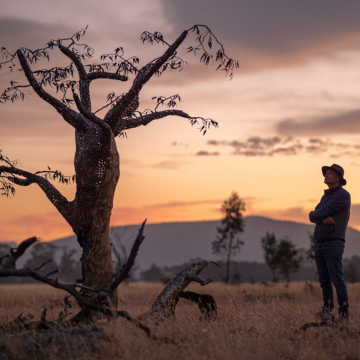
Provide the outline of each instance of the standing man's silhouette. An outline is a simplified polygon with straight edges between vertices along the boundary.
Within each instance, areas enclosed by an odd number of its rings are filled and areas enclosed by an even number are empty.
[[[315,259],[323,295],[323,300],[324,304],[322,310],[319,314],[321,318],[325,319],[329,317],[331,312],[334,307],[334,298],[332,285],[333,283],[336,289],[339,308],[338,309],[341,319],[348,318],[349,314],[348,294],[342,271],[342,256],[344,251],[346,230],[350,214],[351,201],[350,194],[341,187],[347,183],[344,177],[344,171],[342,167],[334,163],[332,166],[322,166],[322,172],[324,176],[324,182],[330,188],[324,191],[324,194],[314,211],[311,211],[309,215],[310,221],[316,224],[314,233],[315,245]]]

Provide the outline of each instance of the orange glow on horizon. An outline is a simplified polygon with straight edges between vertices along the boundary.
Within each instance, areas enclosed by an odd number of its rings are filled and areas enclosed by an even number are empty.
[[[239,40],[232,37],[242,22],[227,24],[229,14],[222,14],[209,4],[208,10],[200,15],[226,19],[217,30],[223,39],[227,54],[239,57],[240,65],[232,80],[214,66],[200,64],[200,57],[186,52],[186,48],[194,44],[194,39],[189,36],[178,53],[189,63],[181,72],[167,71],[159,77],[153,77],[139,93],[140,111],[156,108],[152,97],[180,94],[181,100],[176,108],[196,117],[210,118],[219,122],[219,128],[210,128],[204,137],[199,131],[202,124],[191,126],[186,118],[168,117],[128,131],[126,138],[116,140],[120,158],[120,178],[115,195],[111,226],[139,224],[146,218],[151,223],[210,220],[220,219],[220,205],[234,190],[246,203],[245,216],[255,215],[309,224],[308,214],[320,200],[324,188],[321,166],[337,163],[344,167],[353,205],[349,225],[360,230],[360,188],[356,185],[360,174],[359,121],[360,111],[359,107],[360,51],[356,44],[358,39],[357,24],[333,26],[334,18],[328,7],[329,25],[333,32],[325,32],[321,22],[313,23],[314,36],[304,36],[306,29],[300,28],[295,42],[292,32],[282,32],[284,43],[277,35],[283,23],[272,17],[273,43],[268,42],[268,37],[251,38],[252,31],[245,32],[250,39]],[[121,44],[129,57],[135,54],[140,58],[140,67],[161,55],[165,48],[160,44],[141,44],[137,36],[145,29],[160,30],[168,41],[174,41],[179,34],[176,21],[170,18],[162,0],[116,3],[109,6],[88,0],[86,13],[70,11],[59,3],[41,2],[41,20],[34,4],[21,0],[22,7],[16,2],[8,2],[1,19],[16,30],[2,32],[4,44],[11,52],[20,47],[39,48],[53,37],[69,36],[69,31],[81,29],[85,17],[91,20],[84,42],[95,48],[94,63],[101,63],[100,54],[111,52]],[[74,174],[75,132],[52,107],[32,93],[22,102],[0,104],[0,143],[3,154],[13,160],[20,159],[20,169],[34,172],[50,168],[60,170],[67,175]],[[47,241],[72,235],[72,229],[36,185],[25,187],[16,187],[17,195],[13,198],[0,197],[0,241],[20,241],[35,234]],[[129,90],[135,75],[130,73],[128,83],[104,80],[94,81],[91,86],[91,101],[94,112],[106,104],[107,94],[114,92],[118,95]],[[1,93],[12,79],[26,85],[23,72],[9,72],[4,66],[0,73]],[[50,63],[41,61],[40,67],[60,66],[67,61],[60,52],[53,51]],[[67,186],[53,184],[70,202],[75,198],[75,185]],[[73,1],[72,6],[78,10],[84,5]],[[96,114],[100,117],[104,115],[104,110]],[[189,16],[194,14],[189,6]]]

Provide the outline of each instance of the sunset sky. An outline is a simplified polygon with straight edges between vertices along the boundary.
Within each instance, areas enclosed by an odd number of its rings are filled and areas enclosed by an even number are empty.
[[[111,225],[139,224],[147,217],[149,223],[219,219],[221,202],[236,190],[246,203],[246,215],[262,215],[277,219],[308,223],[308,213],[316,206],[325,188],[320,166],[336,163],[344,167],[352,202],[350,225],[360,230],[360,189],[357,185],[360,174],[360,1],[321,0],[317,1],[259,0],[150,0],[115,1],[73,0],[16,0],[2,5],[0,17],[0,44],[12,53],[20,47],[41,48],[51,39],[67,37],[89,24],[84,41],[96,50],[92,62],[100,62],[100,56],[122,46],[127,57],[138,55],[142,66],[166,50],[163,45],[142,44],[138,37],[144,30],[162,32],[167,42],[173,42],[181,32],[195,24],[207,24],[223,44],[228,55],[238,60],[240,65],[231,81],[213,65],[205,66],[199,62],[201,56],[186,53],[186,48],[195,44],[195,35],[191,33],[178,52],[188,64],[181,72],[166,72],[159,78],[153,78],[144,88],[140,97],[140,110],[154,109],[153,96],[180,94],[182,102],[177,107],[191,115],[214,119],[219,122],[219,128],[213,128],[204,136],[185,119],[173,117],[155,121],[147,126],[128,131],[127,138],[117,140],[121,161],[121,175],[115,198]],[[0,104],[0,148],[7,157],[20,160],[21,168],[30,171],[45,170],[47,165],[69,175],[74,173],[74,131],[51,107],[32,94],[23,102]],[[20,241],[35,234],[46,241],[71,235],[71,228],[36,185],[17,189],[16,197],[0,199],[0,241]],[[133,76],[128,82],[119,83],[109,80],[96,81],[91,88],[93,109],[104,106],[108,92],[121,94],[131,86]],[[11,79],[26,83],[22,73],[10,71],[6,68],[0,71],[1,89],[7,88]],[[37,68],[68,64],[56,49],[51,56],[51,64],[44,60]],[[74,198],[75,186],[55,185],[70,201]]]

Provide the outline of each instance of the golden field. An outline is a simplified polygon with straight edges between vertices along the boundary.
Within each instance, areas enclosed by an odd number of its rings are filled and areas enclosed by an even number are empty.
[[[351,360],[360,359],[360,284],[348,284],[351,320],[340,329],[326,327],[312,328],[301,332],[300,327],[305,323],[314,321],[314,315],[321,307],[321,293],[319,285],[315,283],[293,282],[288,288],[282,282],[274,285],[254,284],[226,285],[219,283],[213,283],[203,287],[192,283],[187,290],[213,295],[218,305],[218,318],[214,321],[199,321],[199,311],[196,305],[181,299],[177,308],[175,320],[168,320],[158,325],[144,321],[151,329],[152,333],[161,339],[169,339],[156,341],[150,339],[140,330],[124,319],[119,319],[111,323],[102,320],[98,326],[104,328],[107,335],[107,341],[103,341],[95,352],[77,351],[55,353],[51,355],[51,359],[168,359],[263,359],[328,359]],[[48,309],[47,321],[56,318],[62,308],[61,304],[65,293],[41,284],[37,285],[0,285],[0,323],[10,322],[21,313],[31,313],[35,315],[35,320],[39,320],[45,303]],[[163,288],[163,284],[138,282],[120,285],[119,290],[119,309],[128,311],[134,318],[147,311]],[[29,354],[23,354],[20,349],[13,349],[13,359],[30,359]],[[71,312],[76,313],[77,308],[73,307]]]

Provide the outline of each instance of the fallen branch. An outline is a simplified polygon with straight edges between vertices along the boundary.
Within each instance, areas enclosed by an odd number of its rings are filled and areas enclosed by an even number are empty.
[[[172,278],[159,295],[148,313],[143,314],[138,317],[138,320],[144,319],[148,314],[153,320],[157,321],[175,315],[175,309],[180,296],[195,302],[199,305],[201,311],[203,312],[212,301],[213,303],[210,307],[214,307],[216,312],[216,303],[214,299],[210,300],[210,299],[205,300],[205,296],[202,301],[202,296],[194,293],[187,294],[182,291],[192,282],[198,282],[202,287],[213,281],[208,277],[205,281],[198,276],[203,269],[208,266],[208,262],[204,260],[191,264],[179,272]],[[213,316],[214,312],[215,311],[211,310]]]
[[[186,292],[182,292],[179,294],[179,298],[182,298],[193,302],[197,304],[199,307],[202,317],[208,319],[215,319],[217,316],[217,305],[215,300],[212,295],[203,294],[199,294],[192,292],[188,291]]]
[[[320,322],[312,322],[304,324],[300,329],[304,331],[311,327],[326,327],[339,328],[339,324],[333,320],[324,320]]]

